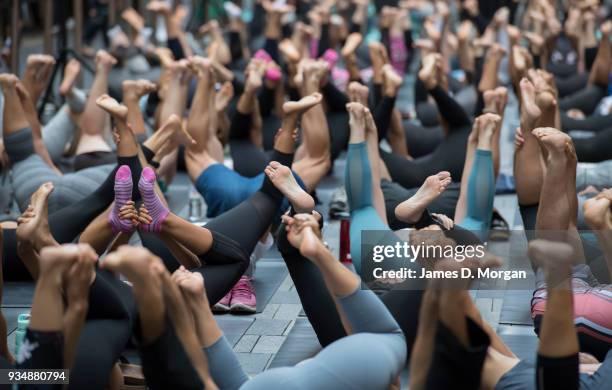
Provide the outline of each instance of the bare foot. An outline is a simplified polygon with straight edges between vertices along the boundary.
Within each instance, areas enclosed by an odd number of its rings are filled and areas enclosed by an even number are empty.
[[[187,82],[190,78],[191,73],[189,67],[190,63],[187,59],[182,59],[178,61],[174,61],[167,66],[167,70],[170,78],[183,84]]]
[[[500,86],[495,89],[498,98],[497,101],[497,113],[501,116],[503,116],[508,100],[508,91],[506,87]]]
[[[549,127],[545,128],[540,127],[533,130],[532,133],[538,140],[540,144],[545,148],[549,156],[563,157],[567,157],[567,147],[572,144],[571,138],[566,134],[554,128]]]
[[[320,103],[322,99],[322,95],[319,93],[314,93],[304,97],[298,101],[294,102],[293,101],[285,102],[283,105],[283,111],[285,115],[296,114],[301,114],[305,112],[314,106]]]
[[[344,58],[352,56],[363,40],[363,37],[361,33],[356,32],[350,34],[347,38],[344,45],[341,50],[341,54]]]
[[[189,65],[195,73],[196,72],[198,75],[203,74],[207,74],[211,72],[212,68],[212,62],[210,59],[199,56],[193,56],[189,58]]]
[[[59,93],[63,96],[67,95],[72,89],[75,83],[80,72],[81,67],[79,61],[75,59],[71,59],[66,66],[64,72],[64,76],[61,84],[59,88]]]
[[[398,89],[402,86],[403,80],[401,76],[396,73],[395,69],[389,64],[385,64],[382,69],[384,91],[387,96],[396,96]]]
[[[369,88],[365,86],[358,82],[353,81],[349,85],[347,91],[348,91],[349,101],[354,102],[360,103],[365,106],[368,102]]]
[[[532,46],[535,51],[537,52],[543,47],[544,43],[544,39],[541,35],[533,33],[534,32],[526,32],[525,31],[524,36],[527,40]]]
[[[610,196],[600,194],[595,197],[588,199],[585,203],[583,208],[585,220],[591,229],[595,231],[602,230],[612,230],[612,208],[611,210],[612,202],[612,190],[606,190]]]
[[[311,260],[316,261],[321,249],[324,247],[321,241],[321,235],[318,222],[313,214],[297,214],[292,217],[286,215],[282,217],[285,224],[287,232],[287,238],[291,245],[298,249],[303,256]]]
[[[279,44],[279,50],[289,62],[297,63],[301,60],[301,56],[298,50],[294,45],[290,39],[283,39]]]
[[[422,67],[418,74],[419,79],[425,84],[426,88],[430,90],[434,88],[438,85],[437,70],[437,63],[440,58],[440,54],[429,54],[424,58],[422,63]]]
[[[187,270],[183,265],[172,274],[172,280],[179,286],[185,297],[192,299],[199,299],[206,296],[205,293],[205,289],[204,280],[202,274],[195,272],[191,272]]]
[[[122,86],[124,99],[129,98],[139,99],[143,96],[156,91],[157,87],[154,83],[144,79],[138,80],[127,80],[123,81]]]
[[[97,70],[100,71],[109,72],[112,68],[117,62],[117,61],[114,57],[104,50],[99,50],[96,54],[95,63],[96,61]]]
[[[363,132],[365,137],[366,126],[365,117],[365,108],[362,104],[358,103],[347,103],[347,110],[349,114],[349,123],[351,127],[351,132],[356,131]]]
[[[184,127],[180,118],[176,115],[172,114],[151,137],[150,137],[145,141],[144,145],[154,152],[158,158],[158,155],[165,145],[171,150],[174,150],[178,144],[189,145],[195,145],[196,141],[191,136]]]
[[[534,85],[527,78],[523,78],[520,82],[521,98],[521,123],[527,124],[531,126],[535,125],[536,121],[540,118],[541,114],[541,110],[536,103],[535,90]]]
[[[233,83],[229,82],[225,82],[215,96],[215,108],[218,113],[225,111],[229,103],[234,96],[234,92]]]
[[[101,263],[101,268],[124,275],[129,281],[133,283],[135,289],[151,283],[155,284],[160,281],[156,276],[152,266],[155,261],[155,256],[145,248],[123,245],[118,250],[107,255]]]
[[[442,171],[437,174],[429,176],[424,182],[415,195],[398,205],[395,210],[396,217],[402,221],[408,223],[414,223],[418,222],[428,205],[442,193],[446,190],[447,186],[451,183],[451,177],[450,173],[446,171]]]
[[[493,138],[493,135],[498,128],[501,122],[501,117],[496,114],[483,114],[478,118],[480,123],[478,130],[478,149],[491,149],[491,142]]]
[[[96,100],[96,104],[101,108],[106,111],[112,116],[116,118],[124,121],[127,119],[128,109],[125,105],[120,104],[113,98],[106,94],[104,94]]]
[[[25,87],[28,91],[34,103],[36,103],[38,99],[47,86],[55,64],[55,60],[51,55],[36,54],[28,56],[26,66],[22,80]]]
[[[4,73],[0,74],[0,88],[2,88],[2,90],[6,92],[6,91],[11,89],[15,89],[17,84],[19,81],[18,77],[16,75],[7,73]]]
[[[59,246],[50,246],[43,248],[40,252],[39,263],[40,271],[38,275],[53,278],[55,282],[61,285],[69,268],[77,262],[81,261],[86,262],[92,265],[96,261],[98,257],[94,250],[87,244],[66,244]]]
[[[247,77],[245,85],[245,90],[253,91],[257,91],[262,85],[263,82],[262,77],[262,73],[256,66],[255,68],[249,71]]]
[[[571,275],[571,266],[575,259],[574,249],[569,244],[562,242],[557,242],[538,239],[530,241],[528,248],[528,253],[529,257],[536,266],[543,268],[547,277],[552,276],[559,281],[564,278],[569,278]]]
[[[48,199],[54,188],[53,183],[49,182],[41,185],[31,197],[30,202],[30,206],[18,221],[18,227],[16,233],[19,240],[31,243],[34,248],[39,251],[44,246],[51,244],[53,241],[49,228],[48,221]]]
[[[171,64],[174,60],[174,57],[171,50],[169,48],[163,47],[157,47],[154,51],[157,56],[159,59],[162,66],[162,67],[166,67]]]
[[[159,0],[155,0],[148,3],[146,9],[152,12],[167,15],[171,14],[171,10],[170,6],[167,2]]]
[[[265,173],[279,191],[282,192],[294,208],[297,213],[309,213],[314,209],[315,205],[313,198],[299,186],[290,168],[272,160],[265,169]]]

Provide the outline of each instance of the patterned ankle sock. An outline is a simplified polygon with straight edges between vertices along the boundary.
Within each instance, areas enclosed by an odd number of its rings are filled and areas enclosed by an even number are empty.
[[[130,167],[126,165],[123,165],[118,168],[115,177],[114,189],[115,193],[115,200],[114,205],[109,216],[109,221],[111,225],[113,232],[117,233],[121,232],[125,232],[125,233],[133,231],[133,225],[131,220],[123,220],[119,218],[120,209],[132,198],[132,188],[133,186]]]
[[[140,228],[145,231],[159,233],[161,230],[163,221],[167,218],[169,211],[155,192],[155,188],[156,176],[154,171],[150,167],[146,167],[142,171],[138,186],[143,200],[143,203],[149,214],[153,220],[151,224],[145,225],[140,225]]]

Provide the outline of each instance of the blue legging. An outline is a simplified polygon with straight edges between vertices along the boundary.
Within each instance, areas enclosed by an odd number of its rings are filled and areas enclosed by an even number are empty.
[[[350,230],[350,249],[352,262],[356,269],[357,273],[361,275],[362,256],[361,251],[361,232],[366,230],[371,231],[376,230],[388,232],[391,229],[382,220],[373,206],[372,191],[372,174],[370,168],[367,150],[367,143],[363,143],[349,144],[348,148],[346,169],[345,174],[345,184],[351,217]]]
[[[212,378],[220,389],[253,389],[260,390],[308,388],[315,389],[337,389],[346,388],[387,389],[393,383],[405,364],[407,349],[403,334],[399,326],[380,299],[373,292],[359,288],[351,294],[337,300],[354,333],[330,344],[322,350],[313,358],[292,367],[277,368],[265,371],[250,380],[243,370],[227,340],[223,336],[210,347],[205,349]]]
[[[491,150],[476,150],[473,163],[468,181],[467,206],[467,212],[466,216],[458,225],[477,234],[481,240],[485,241],[487,236],[492,215],[495,191],[495,180],[492,156]]]

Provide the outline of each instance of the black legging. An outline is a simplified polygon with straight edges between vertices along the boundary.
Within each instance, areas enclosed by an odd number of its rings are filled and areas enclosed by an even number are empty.
[[[345,332],[332,297],[327,289],[321,273],[313,263],[304,257],[288,242],[284,225],[280,225],[278,237],[278,248],[284,259],[297,291],[306,314],[314,329],[320,343],[324,347],[337,340],[346,336]],[[401,327],[405,335],[408,347],[408,359],[415,339],[418,321],[418,317],[422,292],[418,290],[393,290],[379,296]]]
[[[465,317],[469,345],[464,347],[457,337],[442,321],[438,320],[435,335],[431,363],[426,379],[426,389],[436,390],[454,388],[459,383],[463,389],[480,389],[482,370],[490,343],[490,339],[487,333],[474,321],[468,317]]]
[[[54,239],[61,244],[70,243],[87,227],[92,220],[105,211],[114,200],[114,187],[115,173],[119,166],[125,165],[129,166],[132,173],[133,186],[132,199],[136,201],[141,198],[138,189],[138,183],[142,169],[138,156],[130,157],[117,157],[118,165],[108,176],[104,182],[93,192],[81,200],[71,205],[61,209],[49,215],[48,220],[50,232]],[[23,264],[17,252],[17,238],[15,229],[3,228],[3,254],[4,280],[32,281],[32,277]],[[148,150],[144,153],[146,158],[153,158]]]
[[[593,137],[585,138],[574,138],[573,141],[577,156],[579,162],[601,162],[612,158],[612,128],[607,128],[596,133]]]
[[[586,115],[592,115],[598,104],[607,94],[607,85],[603,85],[592,84],[559,100],[559,108],[564,111],[572,109],[579,109]]]
[[[250,138],[251,114],[245,114],[236,110],[232,118],[231,123],[229,136],[230,154],[233,160],[233,167],[236,172],[246,177],[254,177],[262,173],[264,169],[270,160],[269,155],[261,149],[255,146]]]
[[[125,349],[133,332],[136,323],[137,311],[131,288],[126,284],[114,277],[110,272],[103,270],[96,270],[96,278],[90,288],[89,297],[89,306],[86,321],[81,331],[76,349],[75,359],[71,375],[69,388],[74,389],[92,388],[99,389],[106,387],[111,370]]]
[[[406,145],[410,156],[414,158],[425,156],[433,152],[444,139],[444,133],[441,126],[429,127],[425,127],[415,124],[410,121],[403,121],[403,127],[406,141]]]
[[[460,105],[441,88],[437,87],[429,92],[436,102],[441,113],[448,126],[448,134],[432,154],[412,160],[408,160],[404,157],[380,150],[381,157],[386,165],[393,180],[407,188],[419,187],[428,176],[444,170],[449,171],[452,177],[460,179],[462,174],[466,153],[467,138],[471,130],[472,122]]]
[[[580,389],[579,370],[579,357],[578,353],[565,357],[544,357],[538,353],[537,357],[536,382],[538,390],[569,389]]]
[[[208,299],[211,303],[216,303],[233,287],[249,266],[250,256],[259,240],[271,224],[279,209],[283,200],[283,195],[265,175],[261,188],[250,197],[235,207],[225,212],[207,223],[205,228],[211,231],[213,238],[212,248],[204,254],[197,254],[202,262],[202,266],[191,270],[202,274],[206,282],[206,291]],[[163,260],[170,271],[177,268],[179,264],[175,258],[160,240],[148,234],[141,234],[143,245]],[[292,166],[293,155],[274,151],[271,158],[286,166]]]
[[[575,119],[568,116],[565,112],[560,112],[561,120],[561,127],[564,131],[568,132],[574,130],[580,130],[597,132],[604,129],[608,128],[612,128],[612,115],[603,115],[595,114],[587,116],[582,119]]]
[[[411,226],[397,219],[395,215],[395,209],[399,204],[413,196],[418,190],[418,188],[407,189],[396,183],[383,179],[381,182],[381,188],[384,196],[387,219],[389,226],[392,230],[400,230]],[[457,202],[459,197],[460,183],[452,183],[449,187],[428,206],[428,210],[433,213],[442,214],[452,217],[454,215]]]

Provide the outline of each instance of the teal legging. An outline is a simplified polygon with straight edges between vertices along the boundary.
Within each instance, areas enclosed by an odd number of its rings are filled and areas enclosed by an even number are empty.
[[[338,303],[352,329],[353,334],[339,339],[330,344],[311,359],[299,363],[295,366],[269,369],[249,380],[227,340],[223,337],[204,350],[208,360],[209,370],[213,379],[220,389],[235,390],[316,389],[363,389],[386,390],[399,374],[405,365],[407,350],[405,339],[401,329],[381,300],[371,290],[363,290],[359,286],[357,290],[345,297],[336,298]]]
[[[472,167],[468,181],[467,206],[467,212],[466,216],[458,225],[477,234],[482,241],[486,241],[492,215],[495,192],[495,180],[492,156],[491,151],[478,149],[476,151]]]
[[[390,228],[382,220],[373,206],[372,193],[372,174],[370,168],[367,150],[367,144],[364,142],[355,144],[349,144],[348,148],[346,169],[345,176],[345,184],[351,216],[350,231],[350,249],[352,261],[357,273],[361,275],[362,256],[361,251],[361,232],[365,230],[376,230],[389,232]]]

